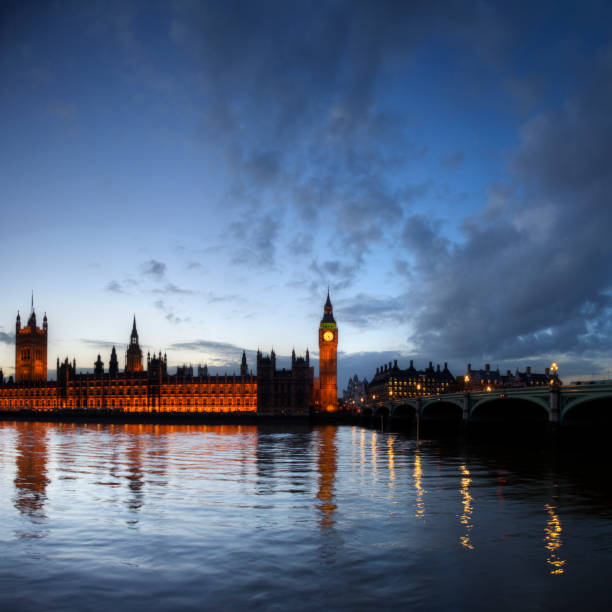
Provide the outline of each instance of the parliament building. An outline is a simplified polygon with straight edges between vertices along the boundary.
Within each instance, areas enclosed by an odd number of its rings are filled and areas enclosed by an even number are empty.
[[[131,335],[125,356],[125,369],[120,371],[116,348],[112,348],[107,370],[99,354],[92,373],[77,373],[75,360],[57,360],[57,381],[47,381],[47,353],[48,321],[45,313],[42,328],[38,327],[33,307],[26,327],[22,327],[19,313],[16,322],[15,349],[15,377],[5,379],[0,368],[0,409],[50,411],[62,409],[91,409],[133,412],[251,413],[265,415],[308,415],[312,410],[335,411],[337,406],[337,371],[336,362],[338,333],[328,292],[319,329],[320,377],[315,377],[308,350],[305,357],[297,357],[293,350],[291,369],[277,369],[274,350],[269,356],[257,351],[257,375],[249,371],[245,351],[243,355],[239,374],[209,375],[207,367],[177,367],[175,374],[168,374],[166,354],[147,354],[145,365],[134,316]]]

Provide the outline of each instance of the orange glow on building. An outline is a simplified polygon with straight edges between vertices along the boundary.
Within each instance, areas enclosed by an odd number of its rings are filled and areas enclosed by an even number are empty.
[[[42,329],[36,326],[36,316],[33,307],[26,327],[21,328],[21,321],[19,313],[17,315],[15,337],[15,376],[17,382],[36,381],[46,381],[47,377],[47,318],[45,313]]]
[[[33,309],[27,327],[22,329],[18,314],[16,333],[16,377],[5,381],[0,370],[0,409],[47,411],[71,409],[88,410],[107,410],[123,412],[252,413],[275,415],[308,415],[317,398],[314,370],[310,365],[308,351],[304,359],[293,354],[291,370],[276,370],[275,354],[265,357],[258,352],[257,376],[249,372],[244,351],[239,374],[211,375],[206,367],[178,367],[175,375],[167,373],[167,355],[148,355],[145,367],[137,333],[135,316],[126,355],[125,370],[120,373],[116,349],[112,348],[107,371],[99,354],[92,373],[77,373],[75,360],[57,361],[57,381],[47,381],[47,319],[45,315],[42,329],[36,327],[36,319]],[[321,355],[322,380],[321,394],[326,410],[336,410],[336,363],[337,333],[328,296],[323,323],[330,317],[334,325],[333,330],[320,327],[320,340],[324,345]],[[323,337],[331,331],[331,340]]]
[[[328,291],[327,299],[324,308],[324,314],[319,327],[319,396],[320,410],[328,412],[334,412],[337,408],[337,400],[338,396],[337,385],[337,361],[338,329],[333,314],[333,309]]]

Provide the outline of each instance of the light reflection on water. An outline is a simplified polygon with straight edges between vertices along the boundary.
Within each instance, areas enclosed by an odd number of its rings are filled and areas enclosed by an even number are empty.
[[[423,609],[559,607],[588,604],[593,608],[605,605],[612,554],[612,513],[607,483],[608,466],[578,455],[568,459],[539,452],[485,451],[456,442],[416,441],[398,434],[347,427],[163,426],[0,423],[0,582],[0,609],[181,609],[206,608],[301,609],[419,608]]]

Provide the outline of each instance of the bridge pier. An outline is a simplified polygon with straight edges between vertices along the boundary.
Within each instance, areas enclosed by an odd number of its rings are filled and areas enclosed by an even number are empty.
[[[560,414],[561,410],[560,393],[558,388],[551,389],[549,401],[550,401],[549,422],[556,425],[560,425]]]
[[[470,413],[471,405],[471,398],[469,392],[466,392],[464,395],[463,400],[462,419],[465,424],[468,422]]]

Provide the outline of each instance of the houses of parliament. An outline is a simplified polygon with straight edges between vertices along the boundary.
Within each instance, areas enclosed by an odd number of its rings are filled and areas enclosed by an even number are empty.
[[[48,320],[46,313],[39,328],[33,306],[26,325],[22,327],[20,315],[17,315],[15,333],[15,376],[6,380],[0,368],[0,409],[47,411],[72,409],[140,412],[252,413],[262,415],[306,416],[313,410],[331,412],[337,410],[337,360],[338,332],[328,291],[319,328],[320,374],[317,379],[307,349],[305,358],[292,353],[290,369],[277,369],[274,350],[268,355],[257,352],[256,375],[249,370],[245,351],[242,356],[240,372],[229,375],[209,374],[207,367],[178,366],[175,374],[168,374],[166,354],[147,354],[145,363],[134,316],[128,347],[125,354],[125,369],[120,371],[116,347],[112,347],[107,370],[99,354],[91,373],[77,373],[76,362],[56,359],[57,381],[47,381]]]

